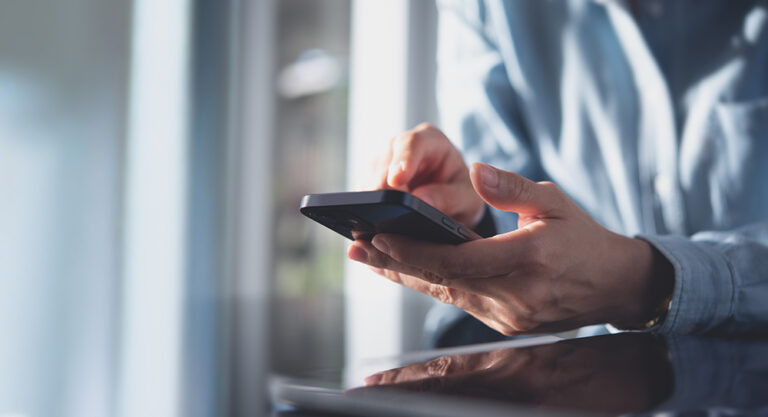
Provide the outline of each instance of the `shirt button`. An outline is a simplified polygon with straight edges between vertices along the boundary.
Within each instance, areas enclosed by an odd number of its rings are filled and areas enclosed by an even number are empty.
[[[656,192],[660,197],[664,198],[668,198],[672,194],[673,190],[673,186],[671,181],[667,175],[660,174],[655,177],[653,182],[654,188]]]

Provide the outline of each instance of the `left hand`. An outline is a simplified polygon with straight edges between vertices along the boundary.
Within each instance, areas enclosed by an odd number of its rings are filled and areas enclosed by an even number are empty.
[[[372,242],[355,241],[348,250],[349,258],[368,264],[378,273],[393,281],[463,309],[504,335],[561,331],[598,323],[613,323],[623,325],[639,325],[652,318],[655,307],[667,296],[658,294],[658,288],[672,288],[654,283],[654,264],[658,259],[649,243],[614,233],[601,226],[571,200],[555,184],[548,182],[536,183],[511,172],[502,171],[485,164],[475,163],[471,170],[471,181],[477,193],[489,204],[499,209],[519,213],[518,230],[457,245],[442,245],[413,240],[400,235],[382,234],[375,236]]]

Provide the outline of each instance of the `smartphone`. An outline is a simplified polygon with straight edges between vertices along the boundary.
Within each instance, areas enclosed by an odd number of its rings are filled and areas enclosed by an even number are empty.
[[[409,193],[395,190],[378,190],[372,191],[317,194],[305,195],[302,199],[300,209],[301,213],[327,227],[352,240],[359,239],[370,240],[378,233],[388,233],[404,235],[415,239],[444,244],[457,244],[481,238],[476,233]]]

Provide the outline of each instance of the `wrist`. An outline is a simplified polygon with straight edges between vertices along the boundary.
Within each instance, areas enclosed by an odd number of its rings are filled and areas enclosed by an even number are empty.
[[[619,328],[630,329],[646,329],[654,326],[663,320],[668,309],[674,287],[674,269],[670,262],[654,247],[644,240],[623,237],[631,249],[625,251],[623,272],[620,277],[628,290],[620,299],[624,300],[617,313],[610,323]]]

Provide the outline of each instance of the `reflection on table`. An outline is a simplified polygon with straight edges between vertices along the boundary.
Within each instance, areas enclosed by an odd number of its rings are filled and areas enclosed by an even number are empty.
[[[730,414],[768,414],[768,340],[732,340],[684,337],[669,337],[640,333],[626,333],[615,335],[567,340],[552,344],[439,357],[435,359],[377,373],[366,378],[366,386],[349,390],[347,395],[353,396],[385,390],[402,390],[530,405],[538,407],[615,414],[657,412],[688,413],[692,411],[716,410]]]

